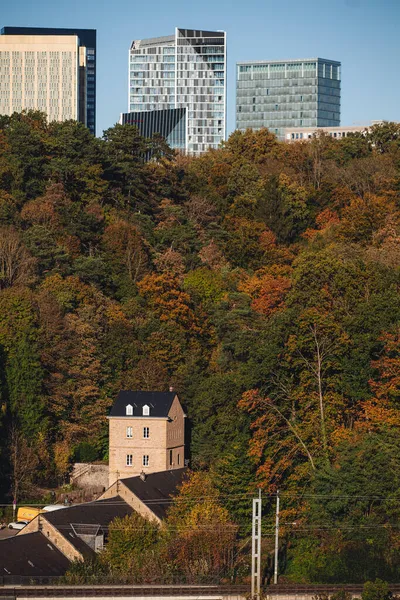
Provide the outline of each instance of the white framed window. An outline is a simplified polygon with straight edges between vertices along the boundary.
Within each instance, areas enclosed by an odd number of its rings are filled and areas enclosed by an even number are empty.
[[[149,455],[143,455],[143,466],[149,466]]]
[[[126,407],[126,415],[133,415],[133,406],[129,404]]]
[[[143,430],[143,438],[144,438],[148,439],[149,437],[149,427],[144,427]]]
[[[131,454],[127,454],[126,457],[126,466],[132,466],[133,464],[133,455]]]
[[[145,416],[149,416],[150,414],[150,407],[148,405],[144,405],[142,408],[142,414]]]
[[[132,438],[133,436],[133,431],[132,426],[128,426],[126,429],[126,437],[128,438]]]

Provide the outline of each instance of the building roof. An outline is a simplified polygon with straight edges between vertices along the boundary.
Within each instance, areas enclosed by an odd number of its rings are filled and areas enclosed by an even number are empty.
[[[340,66],[342,62],[334,60],[317,57],[312,57],[310,58],[302,58],[274,60],[263,60],[243,61],[239,61],[235,64],[240,65],[247,65],[272,64],[295,63],[307,62],[316,61],[320,61],[334,64]]]
[[[22,535],[17,535],[0,541],[0,576],[14,575],[21,576],[61,576],[66,572],[70,565],[70,561],[40,532],[35,532]]]
[[[124,485],[150,509],[159,519],[165,518],[167,510],[171,503],[171,499],[177,494],[177,488],[182,482],[187,469],[183,468],[176,469],[147,474],[143,480],[140,476],[125,478],[119,481]]]
[[[133,408],[132,417],[143,417],[143,406],[147,405],[150,409],[149,417],[167,417],[173,401],[177,392],[152,392],[140,391],[122,390],[119,393],[110,413],[109,417],[127,417],[126,408],[130,404]]]
[[[113,498],[100,500],[69,507],[40,515],[50,523],[84,556],[88,556],[93,555],[93,551],[78,535],[95,535],[101,530],[105,532],[108,528],[109,523],[116,517],[123,517],[133,512],[133,510],[121,497],[117,496]]]

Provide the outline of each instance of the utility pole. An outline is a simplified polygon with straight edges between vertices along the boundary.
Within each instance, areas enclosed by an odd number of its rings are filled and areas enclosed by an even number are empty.
[[[278,561],[279,539],[279,490],[277,490],[276,497],[276,512],[275,535],[275,550],[274,571],[274,584],[278,584]]]
[[[259,497],[254,499],[253,500],[252,532],[252,561],[251,584],[251,599],[254,600],[255,598],[260,599],[261,573],[261,513],[262,507],[261,490],[259,487]]]

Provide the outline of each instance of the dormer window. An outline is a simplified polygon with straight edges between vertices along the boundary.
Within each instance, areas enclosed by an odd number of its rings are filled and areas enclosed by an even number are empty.
[[[133,414],[133,406],[129,404],[126,407],[126,415],[128,416],[132,416]]]
[[[148,405],[144,405],[142,408],[142,415],[145,416],[149,416],[150,414],[150,407]]]

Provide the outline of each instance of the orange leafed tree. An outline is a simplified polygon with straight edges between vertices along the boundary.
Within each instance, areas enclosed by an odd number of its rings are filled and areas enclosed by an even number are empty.
[[[380,338],[384,345],[383,353],[379,359],[372,362],[372,366],[378,371],[378,377],[370,382],[370,386],[373,393],[374,397],[362,403],[362,411],[360,420],[356,423],[358,428],[370,431],[385,428],[400,427],[400,416],[398,408],[398,404],[400,399],[400,326],[393,332],[385,332]]]
[[[240,284],[239,289],[249,294],[252,299],[252,308],[257,312],[266,316],[270,316],[285,307],[285,298],[291,286],[291,281],[288,275],[289,273],[287,267],[270,272],[263,270],[258,271],[252,276],[248,277]]]

